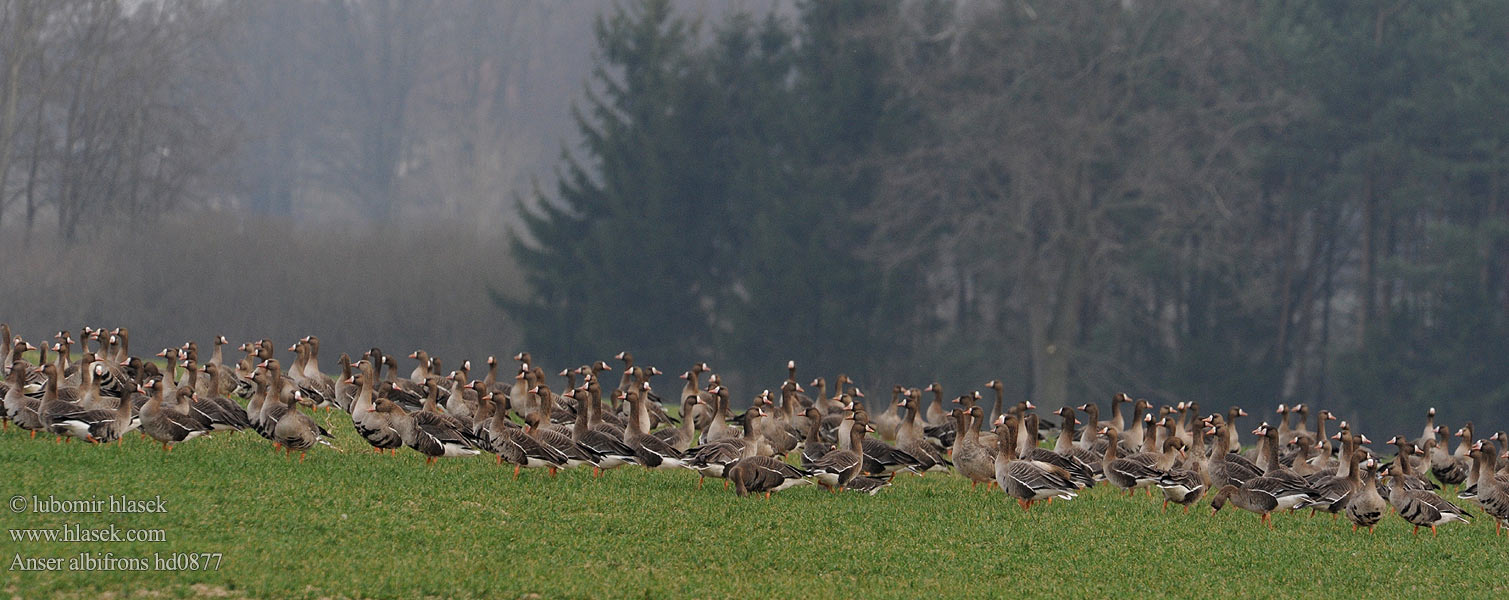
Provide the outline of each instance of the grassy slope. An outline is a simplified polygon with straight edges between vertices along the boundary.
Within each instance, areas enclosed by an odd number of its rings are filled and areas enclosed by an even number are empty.
[[[527,470],[516,482],[490,459],[452,460],[428,469],[417,454],[406,450],[396,458],[373,455],[346,424],[335,429],[346,454],[320,449],[302,465],[271,452],[269,443],[249,433],[191,441],[167,453],[133,434],[120,449],[32,440],[14,427],[0,437],[0,460],[6,472],[0,495],[52,495],[60,499],[160,495],[168,501],[168,515],[67,515],[0,512],[0,529],[63,525],[165,528],[165,544],[60,544],[0,542],[6,564],[15,556],[70,556],[82,551],[146,556],[153,552],[223,552],[224,564],[218,572],[120,573],[4,572],[4,596],[78,596],[154,590],[169,598],[220,595],[263,597],[512,597],[533,593],[548,597],[877,597],[1042,595],[1065,592],[1073,596],[1169,595],[1189,597],[1299,595],[1346,589],[1359,596],[1502,597],[1508,589],[1509,540],[1494,537],[1490,521],[1443,528],[1440,538],[1412,538],[1405,522],[1390,515],[1373,536],[1353,535],[1345,521],[1281,514],[1274,532],[1260,530],[1256,516],[1229,508],[1213,518],[1203,506],[1185,514],[1161,513],[1154,499],[1118,497],[1105,488],[1025,513],[998,492],[974,491],[956,476],[901,477],[879,496],[836,495],[807,486],[778,494],[771,500],[738,498],[717,485],[697,491],[695,474],[622,468],[595,482],[588,471],[563,472],[558,478]]]

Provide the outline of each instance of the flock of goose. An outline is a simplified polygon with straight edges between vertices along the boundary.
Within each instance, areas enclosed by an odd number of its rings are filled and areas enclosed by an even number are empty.
[[[921,389],[894,385],[887,409],[871,416],[859,387],[841,374],[830,391],[822,377],[811,382],[812,394],[797,381],[794,361],[777,392],[763,391],[742,414],[730,410],[730,392],[704,362],[681,374],[678,419],[665,412],[650,380],[663,372],[622,352],[619,383],[605,390],[600,376],[614,369],[603,361],[559,372],[566,385],[556,394],[528,353],[518,353],[511,378],[499,380],[499,361],[489,356],[485,377],[473,380],[470,360],[444,374],[440,360],[418,350],[408,356],[419,363],[403,378],[397,359],[374,347],[355,361],[343,353],[337,378],[319,370],[319,338],[308,336],[288,348],[295,358],[285,371],[269,339],[240,345],[244,357],[233,363],[223,361],[224,336],[216,337],[210,357],[201,364],[195,342],[157,352],[164,367],[129,353],[129,330],[82,328],[77,361],[71,333],[59,331],[53,344],[33,345],[0,324],[5,423],[64,439],[117,445],[134,429],[168,449],[211,432],[251,429],[298,459],[333,437],[304,407],[346,412],[355,430],[378,454],[411,447],[432,463],[441,458],[492,454],[518,477],[521,470],[592,467],[595,477],[623,465],[697,471],[699,488],[707,477],[720,478],[740,495],[771,493],[804,484],[876,494],[899,473],[954,472],[972,483],[1002,490],[1028,511],[1036,501],[1067,500],[1102,481],[1134,496],[1139,488],[1187,509],[1208,494],[1213,512],[1229,505],[1255,513],[1271,528],[1273,511],[1307,509],[1341,515],[1370,531],[1391,511],[1418,529],[1471,520],[1471,513],[1437,493],[1448,484],[1495,522],[1495,535],[1509,525],[1509,453],[1498,453],[1509,441],[1504,432],[1477,439],[1469,422],[1450,435],[1431,409],[1420,438],[1393,437],[1391,460],[1368,448],[1372,441],[1343,422],[1328,436],[1329,411],[1317,411],[1311,428],[1308,406],[1278,406],[1278,425],[1261,424],[1254,431],[1256,446],[1244,452],[1237,420],[1249,414],[1239,408],[1202,417],[1195,402],[1161,407],[1117,393],[1105,421],[1094,403],[1058,409],[1056,428],[1038,415],[1030,401],[1004,406],[1003,385],[993,380],[994,409],[988,418],[978,390],[947,401],[937,382]],[[1052,448],[1040,447],[1041,431],[1060,431]],[[1125,420],[1120,405],[1131,404],[1131,420]],[[36,365],[22,357],[36,350]]]

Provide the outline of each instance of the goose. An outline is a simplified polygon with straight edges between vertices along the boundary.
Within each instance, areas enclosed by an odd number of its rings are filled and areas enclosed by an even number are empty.
[[[1279,434],[1281,438],[1287,438],[1295,434],[1291,422],[1291,408],[1282,402],[1278,406],[1275,413],[1281,416],[1278,427]]]
[[[1163,491],[1165,498],[1162,509],[1166,510],[1170,502],[1182,505],[1187,514],[1189,507],[1201,498],[1209,487],[1208,477],[1204,473],[1205,462],[1197,460],[1190,460],[1191,468],[1173,468],[1164,473],[1155,484]]]
[[[1449,440],[1446,436],[1446,426],[1437,426],[1436,436],[1426,443],[1430,453],[1431,473],[1443,484],[1454,485],[1463,483],[1467,477],[1471,462],[1463,455],[1448,453],[1447,448]]]
[[[1400,435],[1396,435],[1386,443],[1396,446],[1395,462],[1400,462],[1404,480],[1405,487],[1409,489],[1426,490],[1433,490],[1440,489],[1440,486],[1430,480],[1419,477],[1416,473],[1417,469],[1426,468],[1427,466],[1423,457],[1424,451],[1420,449]],[[1387,494],[1387,487],[1381,492]]]
[[[1332,476],[1323,478],[1312,484],[1315,491],[1319,496],[1317,500],[1299,505],[1297,508],[1311,508],[1331,513],[1334,519],[1346,505],[1351,495],[1363,487],[1358,466],[1366,454],[1356,449],[1356,436],[1348,436],[1343,440],[1346,462],[1344,471]]]
[[[341,373],[334,381],[334,400],[337,405],[348,414],[353,413],[355,400],[358,393],[358,386],[349,383],[353,374],[353,364],[350,355],[343,352],[337,360]]]
[[[725,388],[718,386],[711,391],[714,402],[711,419],[701,438],[704,444],[737,437],[732,428],[728,426],[726,417],[729,410],[728,402],[730,393]]]
[[[1076,498],[1078,488],[1068,472],[1057,466],[1045,462],[1017,459],[1017,417],[1004,415],[995,424],[999,444],[994,464],[996,484],[1008,495],[1016,498],[1024,510],[1030,510],[1031,505],[1039,500],[1057,498],[1067,500]]]
[[[801,388],[795,381],[789,380],[781,385],[781,407],[771,407],[767,418],[761,422],[761,434],[770,448],[770,455],[777,458],[784,457],[801,444],[805,430],[797,428],[790,418],[797,404],[796,395]]]
[[[1509,525],[1509,481],[1494,476],[1497,470],[1497,448],[1492,442],[1476,441],[1471,447],[1469,455],[1475,462],[1475,467],[1481,475],[1475,484],[1477,488],[1472,498],[1495,522],[1495,537]]]
[[[316,408],[332,409],[337,406],[335,385],[332,379],[316,370],[313,376],[310,375],[310,344],[305,341],[301,341],[289,347],[289,350],[296,353],[296,359],[287,374],[304,396],[308,397]]]
[[[585,414],[581,416],[573,423],[572,438],[576,443],[584,446],[599,457],[594,466],[594,477],[600,477],[604,471],[636,462],[634,450],[622,442],[622,436],[613,436],[593,428],[592,423],[596,421],[597,414],[601,409],[600,403],[591,397],[589,392],[582,392],[583,388],[578,388],[576,396],[583,399]]]
[[[1302,403],[1292,407],[1290,412],[1295,416],[1295,422],[1290,432],[1294,435],[1302,435],[1310,433],[1308,429],[1308,420],[1309,406]]]
[[[168,407],[164,407],[165,397],[165,384],[160,380],[150,382],[140,391],[149,395],[149,399],[143,406],[140,412],[140,431],[162,444],[164,451],[171,451],[173,444],[185,442],[205,434],[207,430],[202,428],[192,419],[179,415]],[[175,393],[184,397],[190,396],[193,392],[187,389],[180,389]]]
[[[926,440],[917,424],[917,418],[920,411],[919,402],[904,395],[898,398],[896,405],[899,409],[905,411],[905,418],[896,429],[897,448],[918,460],[917,470],[919,475],[928,471],[948,471],[953,465],[949,460],[943,457],[936,447]]]
[[[1110,428],[1119,432],[1126,430],[1126,424],[1123,420],[1119,407],[1123,403],[1131,401],[1131,398],[1123,391],[1113,395],[1110,402],[1109,419],[1097,422],[1093,425],[1098,429],[1103,428]]]
[[[1261,491],[1273,496],[1277,501],[1277,510],[1292,510],[1302,505],[1310,505],[1323,499],[1322,491],[1315,488],[1295,471],[1284,467],[1278,462],[1276,448],[1277,429],[1264,424],[1252,432],[1258,436],[1258,465],[1264,474],[1245,481],[1240,487],[1244,489]]]
[[[874,417],[872,421],[879,435],[882,440],[899,440],[900,429],[904,420],[900,413],[902,398],[905,388],[899,384],[895,384],[892,389],[891,400],[886,409]]]
[[[1247,412],[1240,407],[1234,405],[1229,408],[1226,416],[1228,443],[1228,447],[1232,449],[1241,449],[1241,444],[1238,427],[1236,422],[1238,418],[1249,416]],[[1277,436],[1277,429],[1275,433]]]
[[[603,458],[594,451],[583,445],[577,444],[569,433],[562,433],[558,430],[537,425],[544,420],[538,413],[533,421],[536,425],[525,431],[546,446],[556,451],[566,459],[563,468],[574,468],[590,464],[594,466]],[[567,392],[574,393],[574,389]],[[527,419],[526,424],[531,421]]]
[[[396,404],[385,401],[380,409],[396,417],[392,420],[405,445],[425,455],[427,465],[432,465],[441,458],[475,456],[481,453],[480,444],[471,433],[469,423],[464,424],[430,410],[422,410],[400,416],[394,413],[400,410]]]
[[[918,473],[921,462],[915,457],[878,439],[865,437],[861,449],[863,456],[862,474],[873,475],[891,475],[903,469]],[[875,429],[871,424],[867,434]],[[848,404],[853,404],[853,400],[849,400]],[[868,419],[866,414],[866,424]]]
[[[1229,500],[1231,504],[1237,507],[1259,515],[1261,522],[1266,523],[1269,529],[1273,529],[1271,514],[1277,507],[1277,499],[1270,494],[1257,490],[1242,489],[1235,485],[1228,484],[1222,487],[1211,500],[1212,516],[1220,511]]]
[[[687,465],[682,453],[659,438],[645,431],[645,425],[649,420],[646,405],[647,400],[642,394],[649,389],[647,382],[638,389],[632,389],[628,392],[621,392],[623,401],[630,406],[631,414],[625,433],[624,443],[634,450],[637,462],[646,469],[674,469],[686,467]]]
[[[735,461],[727,466],[727,480],[734,482],[735,492],[742,497],[751,494],[762,494],[768,500],[773,492],[811,483],[807,478],[814,474],[773,458],[764,456],[751,456]]]
[[[25,394],[24,389],[26,379],[31,369],[25,361],[15,360],[6,376],[8,386],[3,399],[6,419],[31,432],[30,436],[34,439],[37,431],[46,429],[41,419],[40,401]]]
[[[745,432],[742,438],[727,439],[693,448],[686,454],[689,466],[699,473],[698,488],[701,489],[706,477],[724,478],[727,466],[744,458],[755,456],[759,447],[758,424],[767,414],[763,408],[756,406],[747,413]],[[692,402],[701,402],[697,398],[692,398]],[[726,478],[723,485],[726,489],[728,482]]]
[[[710,423],[712,399],[710,393],[701,389],[699,378],[702,373],[710,371],[710,367],[704,362],[698,362],[680,376],[686,383],[681,393],[681,404],[683,412],[679,414],[688,431],[694,427],[699,429],[704,427]],[[688,404],[688,397],[695,399],[700,399],[702,403],[692,402]],[[677,449],[685,451],[685,446]],[[690,442],[690,435],[686,439]]]
[[[43,387],[43,395],[38,407],[41,423],[46,430],[58,436],[57,441],[77,439],[88,441],[95,441],[90,432],[91,428],[113,420],[115,415],[113,411],[87,409],[75,402],[69,402],[59,397],[58,388],[61,377],[56,364],[46,363],[37,369],[46,377]]]
[[[1162,452],[1158,453],[1140,453],[1121,458],[1119,454],[1118,434],[1116,430],[1102,426],[1099,431],[1100,435],[1107,437],[1109,444],[1101,463],[1104,479],[1117,487],[1127,491],[1128,496],[1134,494],[1137,489],[1149,489],[1173,467],[1174,462],[1183,452],[1186,443],[1180,438],[1171,436],[1163,442]]]
[[[927,424],[936,426],[946,424],[947,414],[944,407],[943,392],[941,384],[937,382],[931,382],[928,387],[923,390],[925,392],[933,392],[934,396],[933,402],[929,405],[925,414],[925,419]]]
[[[1118,436],[1122,441],[1123,445],[1139,452],[1153,449],[1145,446],[1143,441],[1146,435],[1146,417],[1152,415],[1143,411],[1152,407],[1145,399],[1134,401],[1130,428],[1124,429],[1124,435]],[[1087,430],[1098,432],[1098,428]],[[1064,414],[1061,409],[1060,414]],[[1071,408],[1069,412],[1073,412]]]
[[[1214,436],[1215,443],[1210,455],[1206,460],[1206,470],[1211,480],[1211,485],[1225,487],[1229,485],[1239,486],[1248,480],[1260,476],[1261,472],[1253,465],[1238,455],[1230,453],[1229,442],[1230,438],[1224,434],[1225,425],[1218,423],[1205,431],[1205,434]]]
[[[971,425],[973,417],[970,411],[956,408],[950,413],[956,424],[956,430],[964,433],[955,437],[951,454],[956,472],[970,481],[972,490],[981,482],[987,482],[987,489],[996,483],[995,454],[979,442],[978,430]]]
[[[859,474],[864,462],[862,453],[864,436],[873,428],[868,424],[868,418],[862,412],[846,416],[839,427],[838,437],[839,441],[838,448],[804,467],[816,478],[818,484],[836,493]]]
[[[302,389],[295,389],[285,409],[274,423],[272,429],[274,441],[284,449],[285,456],[289,456],[294,449],[300,452],[300,463],[304,460],[306,452],[317,444],[321,444],[334,448],[325,438],[330,437],[329,432],[319,425],[308,415],[297,409],[298,405],[308,401]]]
[[[199,420],[213,431],[239,431],[251,426],[244,410],[238,405],[223,396],[220,382],[215,375],[219,369],[218,365],[209,364],[199,367],[190,359],[184,365],[192,380],[198,381],[200,372],[206,376],[202,378],[212,387],[207,393],[201,394],[198,390],[199,386],[191,384],[190,388],[195,390],[194,401],[190,406],[191,412],[197,414]]]
[[[548,468],[553,471],[565,465],[568,458],[541,443],[521,428],[507,426],[508,420],[495,413],[488,431],[488,443],[494,450],[499,464],[505,462],[514,465],[513,478],[517,480],[521,468]],[[531,428],[538,423],[538,413],[532,412],[525,419]]]
[[[654,431],[653,435],[679,452],[684,453],[691,447],[697,434],[694,415],[708,415],[704,417],[710,425],[712,417],[712,409],[705,408],[706,404],[715,401],[714,394],[693,390],[693,394],[683,393],[681,400],[681,423],[676,426],[668,427]],[[689,371],[682,376],[688,379],[690,385],[695,383],[695,376]],[[699,411],[698,407],[705,407]]]
[[[801,464],[804,469],[835,449],[833,445],[821,439],[819,432],[821,424],[821,413],[816,407],[809,407],[805,409],[808,427],[807,435],[802,443]]]
[[[1426,526],[1431,529],[1433,536],[1437,534],[1437,526],[1456,521],[1467,523],[1472,518],[1459,507],[1429,491],[1410,490],[1403,487],[1401,466],[1397,462],[1390,466],[1391,480],[1388,501],[1402,519],[1414,526],[1412,534],[1417,535],[1420,527]]]
[[[398,448],[404,446],[404,438],[397,421],[403,415],[391,411],[378,411],[373,384],[373,375],[365,371],[360,371],[351,374],[346,380],[346,384],[358,390],[354,401],[351,406],[351,416],[354,428],[372,447],[375,453],[381,454],[386,450],[391,455],[396,455]]]
[[[1062,421],[1062,429],[1055,443],[1054,452],[1077,460],[1087,465],[1097,465],[1101,463],[1102,456],[1075,444],[1077,419],[1073,408],[1066,406],[1057,411]],[[1135,427],[1127,433],[1141,429],[1142,425],[1139,418]],[[1104,479],[1103,472],[1098,479]],[[1139,405],[1146,402],[1139,400]]]
[[[1435,407],[1430,407],[1427,412],[1427,418],[1422,435],[1414,441],[1415,445],[1423,448],[1428,440],[1433,440],[1436,436],[1436,428],[1435,419],[1437,411]]]
[[[1095,474],[1098,470],[1099,465],[1093,469],[1088,465],[1076,458],[1039,447],[1033,442],[1038,435],[1039,416],[1030,413],[1023,419],[1025,435],[1019,430],[1018,459],[1041,462],[1054,465],[1069,473],[1073,482],[1080,488],[1094,486],[1096,479]],[[973,407],[971,411],[974,417],[983,416],[978,407]]]
[[[1374,459],[1369,459],[1360,465],[1364,471],[1363,479],[1364,483],[1362,488],[1356,492],[1347,504],[1345,511],[1348,518],[1353,524],[1353,533],[1360,527],[1366,527],[1371,535],[1375,526],[1382,519],[1387,505],[1377,490],[1377,474],[1380,464]]]
[[[867,494],[868,495],[875,495],[883,489],[891,485],[891,481],[884,479],[880,479],[862,476],[857,476],[846,484],[844,490]]]

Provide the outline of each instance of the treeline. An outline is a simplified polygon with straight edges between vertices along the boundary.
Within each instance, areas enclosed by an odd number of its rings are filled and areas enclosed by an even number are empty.
[[[1120,390],[1165,401],[1194,400],[1209,408],[1310,402],[1382,431],[1416,427],[1426,406],[1439,406],[1447,422],[1473,417],[1503,428],[1509,391],[1509,203],[1506,199],[1509,83],[1509,5],[1484,1],[1412,3],[1249,1],[1224,3],[876,1],[803,2],[795,15],[735,16],[706,23],[679,15],[666,0],[643,0],[605,14],[596,27],[600,63],[576,118],[584,146],[568,154],[555,181],[530,198],[526,232],[514,250],[530,282],[529,293],[500,294],[536,355],[571,364],[628,349],[661,366],[706,359],[750,394],[791,358],[811,377],[845,370],[879,395],[892,383],[942,379],[951,393],[1003,378],[1011,394],[1050,407],[1101,400]]]
[[[564,102],[576,92],[590,57],[580,46],[596,7],[535,1],[445,0],[274,0],[243,2],[188,0],[6,0],[0,3],[0,229],[80,241],[111,228],[156,222],[165,212],[206,210],[303,219],[460,220],[502,236],[511,219],[511,197],[554,160],[570,118]]]

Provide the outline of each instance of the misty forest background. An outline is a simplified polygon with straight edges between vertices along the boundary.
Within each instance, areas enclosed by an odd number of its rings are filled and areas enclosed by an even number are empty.
[[[785,360],[797,359],[803,378],[847,372],[881,400],[892,383],[942,382],[950,396],[1002,378],[1008,395],[1048,406],[1105,400],[1116,390],[1159,401],[1196,400],[1208,409],[1313,402],[1375,431],[1417,432],[1426,405],[1440,406],[1444,420],[1504,428],[1509,395],[1509,3],[1485,0],[1414,2],[1248,0],[1227,2],[908,0],[567,2],[424,0],[3,0],[0,30],[0,317],[30,339],[85,325],[131,327],[137,354],[190,339],[322,336],[329,357],[378,345],[396,354],[423,347],[452,364],[526,349],[557,369],[627,350],[673,374],[702,359],[724,375],[740,402],[783,378]]]

